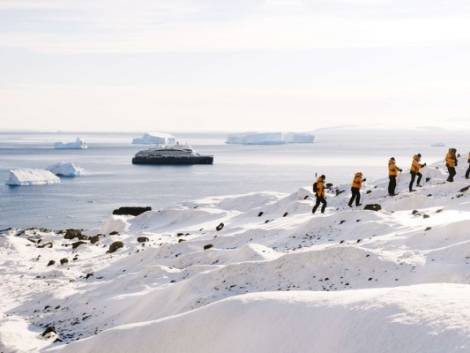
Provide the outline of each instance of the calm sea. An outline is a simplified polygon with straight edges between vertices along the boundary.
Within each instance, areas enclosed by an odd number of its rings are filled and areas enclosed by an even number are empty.
[[[315,144],[308,145],[254,146],[224,145],[225,134],[205,133],[175,134],[181,141],[190,143],[197,151],[215,155],[215,164],[211,166],[136,166],[131,164],[131,159],[135,153],[144,147],[131,145],[131,139],[141,134],[99,133],[0,133],[0,228],[33,226],[54,228],[75,227],[90,228],[98,226],[116,207],[127,205],[151,206],[155,209],[176,205],[181,202],[207,196],[233,194],[261,191],[294,192],[298,187],[312,185],[315,173],[325,173],[331,183],[350,183],[354,171],[363,170],[370,180],[386,177],[388,157],[395,156],[403,168],[408,168],[411,155],[419,151],[429,163],[443,158],[446,147],[431,147],[437,142],[455,146],[460,149],[470,150],[470,139],[467,132],[453,132],[434,129],[422,129],[410,131],[362,130],[342,128],[319,130]],[[44,168],[58,161],[70,161],[85,169],[89,175],[75,178],[63,178],[61,184],[46,186],[10,187],[5,185],[10,168]],[[90,149],[80,151],[54,150],[51,145],[57,141],[69,141],[78,136],[86,140]]]

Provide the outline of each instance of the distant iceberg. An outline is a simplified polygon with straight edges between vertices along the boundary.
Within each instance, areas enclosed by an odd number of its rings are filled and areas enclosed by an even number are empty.
[[[81,139],[77,137],[75,141],[73,142],[66,143],[60,142],[55,143],[54,146],[55,149],[87,149],[88,147],[84,140]]]
[[[9,178],[6,183],[7,185],[14,186],[44,185],[51,184],[55,184],[60,183],[60,179],[55,175],[51,172],[47,170],[37,169],[14,169],[10,171]]]
[[[281,132],[260,132],[262,133],[254,132],[248,133],[241,133],[233,134],[229,135],[226,141],[227,144],[261,145],[277,145],[282,144],[305,143],[314,143],[315,136],[309,133]]]
[[[177,142],[175,137],[169,134],[159,133],[154,133],[150,134],[146,132],[143,136],[136,138],[133,139],[132,144],[153,145],[173,145]]]
[[[60,162],[55,164],[48,167],[47,169],[54,174],[58,176],[67,177],[74,177],[79,176],[83,174],[83,169],[78,167],[73,163],[69,162]]]

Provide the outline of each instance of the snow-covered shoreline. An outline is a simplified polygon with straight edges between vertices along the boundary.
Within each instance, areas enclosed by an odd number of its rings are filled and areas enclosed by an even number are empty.
[[[312,195],[310,188],[302,188],[291,194],[268,192],[207,198],[188,202],[173,208],[146,212],[136,217],[111,215],[96,231],[7,230],[0,237],[0,257],[3,280],[0,285],[0,346],[7,352],[102,352],[223,353],[311,351],[323,353],[344,352],[432,352],[467,352],[470,348],[470,232],[470,182],[462,178],[466,165],[461,163],[455,183],[445,183],[445,168],[441,163],[424,169],[425,186],[414,193],[406,192],[409,174],[399,176],[398,197],[386,197],[386,180],[367,184],[363,190],[364,204],[381,204],[380,212],[348,208],[349,185],[338,186],[344,193],[332,191],[328,196],[329,207],[325,215],[311,215]],[[40,336],[48,326],[55,330],[47,339]]]

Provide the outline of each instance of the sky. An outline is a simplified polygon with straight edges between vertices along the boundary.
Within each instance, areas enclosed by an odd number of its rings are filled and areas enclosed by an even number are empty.
[[[312,130],[323,127],[342,125],[396,127],[435,126],[450,128],[470,128],[470,1],[464,0],[118,0],[0,0],[0,130],[147,131]]]

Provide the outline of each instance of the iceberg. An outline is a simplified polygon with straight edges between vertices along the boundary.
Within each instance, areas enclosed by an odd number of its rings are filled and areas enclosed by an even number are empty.
[[[233,134],[229,135],[226,141],[227,144],[257,145],[277,145],[282,144],[305,143],[314,143],[315,136],[311,134],[307,133],[283,132],[251,132],[249,133],[241,133]]]
[[[65,142],[58,142],[54,144],[54,148],[57,149],[87,149],[88,147],[84,140],[81,139],[77,137],[75,141],[73,142],[63,143]]]
[[[133,139],[132,144],[136,144],[151,145],[155,144],[159,145],[168,144],[172,145],[177,143],[175,142],[177,142],[175,137],[169,134],[159,133],[152,133],[154,134],[145,133],[143,136],[139,137]]]
[[[7,185],[12,186],[43,185],[60,183],[60,179],[55,175],[51,172],[47,170],[37,169],[14,169],[9,171],[9,178],[6,183]]]
[[[60,162],[55,164],[48,167],[47,170],[58,176],[65,177],[74,177],[79,176],[83,174],[83,169],[78,167],[73,163],[69,162]]]

